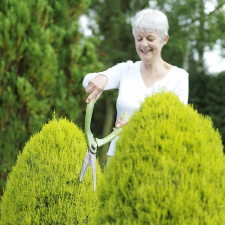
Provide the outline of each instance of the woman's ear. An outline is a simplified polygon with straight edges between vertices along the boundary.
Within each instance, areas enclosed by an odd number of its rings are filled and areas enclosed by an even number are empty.
[[[167,34],[164,38],[162,44],[165,45],[166,45],[169,39],[169,35]]]

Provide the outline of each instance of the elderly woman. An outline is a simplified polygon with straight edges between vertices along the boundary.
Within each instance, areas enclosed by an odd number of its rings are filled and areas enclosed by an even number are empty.
[[[129,61],[115,65],[115,66],[105,71],[97,73],[92,73],[85,76],[83,83],[83,85],[88,95],[87,102],[88,104],[94,96],[98,100],[103,90],[115,89],[119,89],[119,92],[117,100],[117,118],[116,127],[120,127],[129,121],[122,123],[120,122],[122,113],[126,112],[131,116],[136,109],[139,109],[140,105],[146,97],[162,90],[163,89],[174,92],[184,104],[187,104],[188,98],[188,73],[184,70],[168,63],[163,60],[161,56],[161,52],[164,45],[167,44],[169,38],[168,33],[168,21],[166,15],[158,10],[144,9],[136,14],[133,24],[133,32],[136,50],[141,60],[136,62]],[[113,156],[115,153],[116,138],[111,142],[108,154],[108,156]]]

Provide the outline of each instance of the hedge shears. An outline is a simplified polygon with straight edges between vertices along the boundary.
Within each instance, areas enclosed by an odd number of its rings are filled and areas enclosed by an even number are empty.
[[[95,98],[93,98],[87,105],[86,109],[85,122],[85,136],[87,143],[87,149],[80,174],[80,182],[81,182],[84,176],[89,165],[90,164],[92,169],[93,189],[95,192],[96,188],[96,157],[97,149],[107,143],[111,141],[121,133],[122,129],[123,128],[118,128],[114,129],[114,131],[106,137],[102,139],[94,138],[94,137],[90,129],[91,121],[95,102]],[[127,113],[123,113],[123,117],[121,121],[121,122],[129,118],[129,117]]]

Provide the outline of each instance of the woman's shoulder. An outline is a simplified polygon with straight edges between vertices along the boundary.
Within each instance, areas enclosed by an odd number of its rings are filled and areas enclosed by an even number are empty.
[[[114,66],[113,68],[115,68],[117,72],[121,73],[125,75],[130,74],[130,71],[136,71],[137,68],[140,68],[140,63],[139,61],[135,62],[134,62],[130,60],[127,60],[129,61],[119,63]]]
[[[183,80],[188,80],[189,75],[187,71],[183,69],[176,66],[173,66],[168,75],[169,75],[168,78],[169,78],[171,82]]]
[[[188,72],[185,70],[186,69],[180,68],[176,66],[174,66],[173,69],[174,74],[181,76],[186,76],[184,77],[189,76]]]

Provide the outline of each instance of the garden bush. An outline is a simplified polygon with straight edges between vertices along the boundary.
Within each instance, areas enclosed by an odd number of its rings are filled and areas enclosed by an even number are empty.
[[[87,224],[94,219],[98,204],[96,193],[93,192],[92,172],[89,166],[82,183],[79,182],[79,177],[87,146],[85,140],[83,132],[73,123],[65,119],[58,120],[54,119],[44,126],[41,131],[33,136],[26,145],[22,153],[18,157],[17,162],[8,177],[4,194],[2,198],[1,213],[1,220],[0,224],[4,225],[8,224],[15,225],[28,224],[26,225],[43,224]],[[102,174],[99,164],[97,162],[97,185],[102,176]]]
[[[111,160],[108,169],[106,179],[102,181],[101,188],[99,195],[100,207],[96,219],[96,224],[111,224],[130,224],[141,225],[145,224],[162,225],[168,224],[181,225],[190,224],[194,225],[205,224],[220,225],[225,223],[225,168],[223,150],[220,133],[213,128],[212,120],[208,117],[204,117],[195,110],[190,105],[186,106],[172,93],[158,93],[151,97],[146,98],[139,111],[136,111],[130,120],[128,125],[124,127],[120,138],[117,143],[115,156]]]

